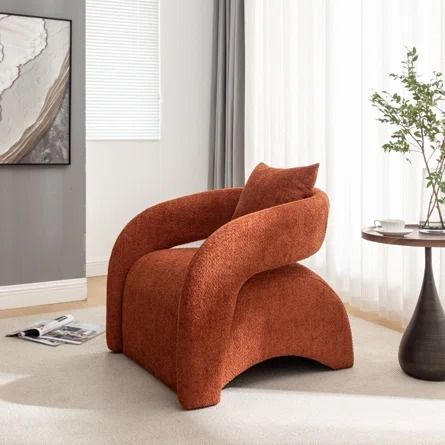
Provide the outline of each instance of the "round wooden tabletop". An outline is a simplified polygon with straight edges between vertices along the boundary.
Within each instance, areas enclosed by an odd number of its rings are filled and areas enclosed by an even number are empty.
[[[445,235],[428,235],[419,233],[418,225],[406,225],[406,229],[411,229],[414,231],[405,236],[392,236],[382,235],[376,232],[374,227],[369,227],[362,229],[361,234],[362,238],[369,241],[385,244],[416,247],[445,247]]]

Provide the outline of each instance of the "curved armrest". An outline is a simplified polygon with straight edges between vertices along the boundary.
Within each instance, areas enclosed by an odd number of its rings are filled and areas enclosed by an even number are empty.
[[[209,394],[208,405],[217,402],[211,399],[219,396],[211,388],[220,388],[223,356],[235,309],[238,293],[245,282],[255,274],[296,262],[312,255],[320,248],[325,236],[329,206],[328,195],[317,189],[312,197],[270,208],[234,219],[219,229],[206,240],[192,260],[184,287],[179,309],[177,375],[178,394],[184,407],[188,405],[187,394],[199,387],[199,394]],[[189,387],[192,380],[194,389]],[[208,372],[213,373],[210,378]]]
[[[147,209],[130,221],[120,234],[113,248],[109,263],[107,285],[107,339],[108,347],[113,351],[118,352],[122,351],[122,298],[125,281],[129,270],[136,261],[147,253],[206,238],[222,225],[231,219],[242,189],[238,188],[231,188],[199,193],[164,202]]]

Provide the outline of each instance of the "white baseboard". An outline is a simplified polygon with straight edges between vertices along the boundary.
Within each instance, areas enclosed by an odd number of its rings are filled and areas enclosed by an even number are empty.
[[[103,276],[107,275],[108,269],[108,263],[109,261],[107,257],[103,257],[101,258],[93,258],[87,259],[86,266],[86,276],[89,277],[99,276]]]
[[[41,305],[84,300],[87,298],[87,282],[86,278],[73,279],[45,282],[29,283],[16,285],[0,286],[0,310]]]

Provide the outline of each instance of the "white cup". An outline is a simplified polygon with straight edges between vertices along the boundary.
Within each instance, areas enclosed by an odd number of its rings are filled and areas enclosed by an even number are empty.
[[[379,219],[374,221],[374,224],[376,228],[380,228],[384,231],[400,232],[401,231],[405,228],[405,221],[400,219]]]

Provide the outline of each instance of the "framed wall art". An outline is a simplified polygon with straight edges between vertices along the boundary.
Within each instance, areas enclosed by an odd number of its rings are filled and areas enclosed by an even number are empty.
[[[0,164],[30,164],[35,165],[48,164],[65,165],[70,164],[71,70],[71,20],[7,14],[0,14]]]

